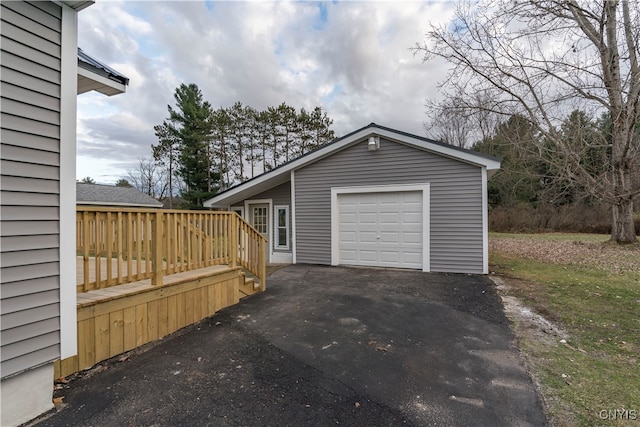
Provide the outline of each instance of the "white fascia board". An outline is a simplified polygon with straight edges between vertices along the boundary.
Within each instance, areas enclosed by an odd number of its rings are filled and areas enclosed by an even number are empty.
[[[94,4],[96,2],[93,0],[66,0],[68,1],[54,2],[56,3],[63,4],[78,12]]]
[[[95,90],[108,96],[124,93],[126,92],[126,85],[112,80],[93,72],[81,67],[78,67],[77,73],[80,79],[82,77],[89,80],[94,83],[89,85],[81,84],[78,89],[78,94],[85,93],[91,90]]]
[[[292,172],[342,149],[354,143],[375,135],[381,136],[394,141],[407,144],[457,160],[479,166],[484,166],[488,170],[500,169],[500,161],[484,158],[473,153],[459,150],[445,146],[428,142],[411,136],[390,131],[374,126],[368,126],[342,139],[301,157],[289,163],[238,186],[208,200],[203,203],[204,207],[221,207],[229,204],[228,200],[254,186],[259,186],[284,175],[288,175]]]
[[[483,166],[490,170],[496,170],[500,168],[500,161],[486,158],[482,156],[477,155],[472,152],[459,150],[455,148],[444,145],[436,144],[406,135],[399,135],[393,132],[383,129],[378,129],[374,128],[376,132],[370,132],[388,139],[410,144],[435,153],[454,159],[479,166]]]

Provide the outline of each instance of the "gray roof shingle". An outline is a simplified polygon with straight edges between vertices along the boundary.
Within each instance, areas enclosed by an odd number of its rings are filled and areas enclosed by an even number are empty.
[[[149,208],[162,208],[163,204],[157,200],[131,187],[119,187],[112,185],[91,184],[78,182],[76,184],[76,203],[79,205],[93,205],[116,206],[140,207]]]

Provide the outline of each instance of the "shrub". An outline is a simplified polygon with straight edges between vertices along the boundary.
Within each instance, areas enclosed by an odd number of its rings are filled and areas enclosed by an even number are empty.
[[[524,203],[509,207],[495,207],[489,210],[489,230],[497,232],[566,232],[605,234],[611,234],[611,210],[606,206],[602,205],[598,206],[579,204],[556,206],[546,204],[535,207]],[[634,219],[636,233],[640,232],[640,216]]]

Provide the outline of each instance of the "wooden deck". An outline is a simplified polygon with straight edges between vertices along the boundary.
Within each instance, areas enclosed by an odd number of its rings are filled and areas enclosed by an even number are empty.
[[[160,338],[201,320],[228,306],[238,303],[241,298],[266,289],[266,240],[244,220],[232,212],[185,211],[102,207],[78,207],[76,225],[77,346],[78,355],[55,362],[55,378],[63,377]]]
[[[136,290],[141,290],[148,289],[152,286],[151,279],[146,279],[140,281],[119,285],[116,287],[105,288],[82,293],[78,293],[77,301],[79,306],[88,299],[103,299],[111,295],[121,295]],[[170,284],[193,277],[210,274],[214,272],[229,268],[229,265],[217,265],[209,267],[173,274],[165,277],[165,284]],[[245,271],[245,279],[240,287],[241,297],[254,294],[260,290],[259,285],[259,279]],[[83,256],[78,256],[76,260],[76,282],[77,286],[81,286],[84,279]],[[91,257],[89,264],[89,278],[92,282],[96,280],[96,263],[95,258]],[[107,258],[101,258],[101,262],[100,275],[102,280],[106,280],[107,276]],[[115,261],[112,261],[111,267],[114,277],[118,267]],[[137,264],[133,263],[132,268],[131,275],[135,275],[138,273]],[[146,263],[141,263],[140,273],[146,272]],[[123,265],[124,274],[128,275],[127,264]]]
[[[266,239],[245,221],[233,212],[215,211],[190,211],[123,208],[83,206],[77,208],[76,223],[76,253],[78,261],[77,293],[100,289],[151,278],[153,285],[162,285],[165,276],[216,265],[240,266],[257,278],[263,291],[266,274]]]
[[[253,290],[253,284],[245,284],[245,275],[241,268],[219,265],[166,276],[163,285],[152,285],[150,279],[77,294],[78,355],[55,363],[55,378],[63,377],[87,368],[112,357],[158,339],[212,315],[224,308],[239,302],[240,298],[247,295],[249,289]]]

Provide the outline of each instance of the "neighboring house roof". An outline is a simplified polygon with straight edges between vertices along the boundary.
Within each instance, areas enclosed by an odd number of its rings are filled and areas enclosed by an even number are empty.
[[[78,92],[79,94],[94,90],[98,91],[109,96],[126,92],[126,87],[129,83],[129,78],[103,63],[85,53],[82,49],[78,48]]]
[[[481,167],[486,167],[489,176],[500,168],[500,159],[496,157],[454,146],[420,136],[414,135],[372,123],[343,137],[339,138],[274,169],[217,194],[203,203],[204,207],[224,207],[242,200],[255,194],[284,183],[290,180],[291,172],[317,161],[358,142],[373,136],[383,137],[394,142],[405,144],[423,150]]]
[[[81,205],[121,206],[148,208],[162,208],[163,204],[157,200],[131,187],[119,187],[110,185],[91,184],[76,182],[76,204]]]

